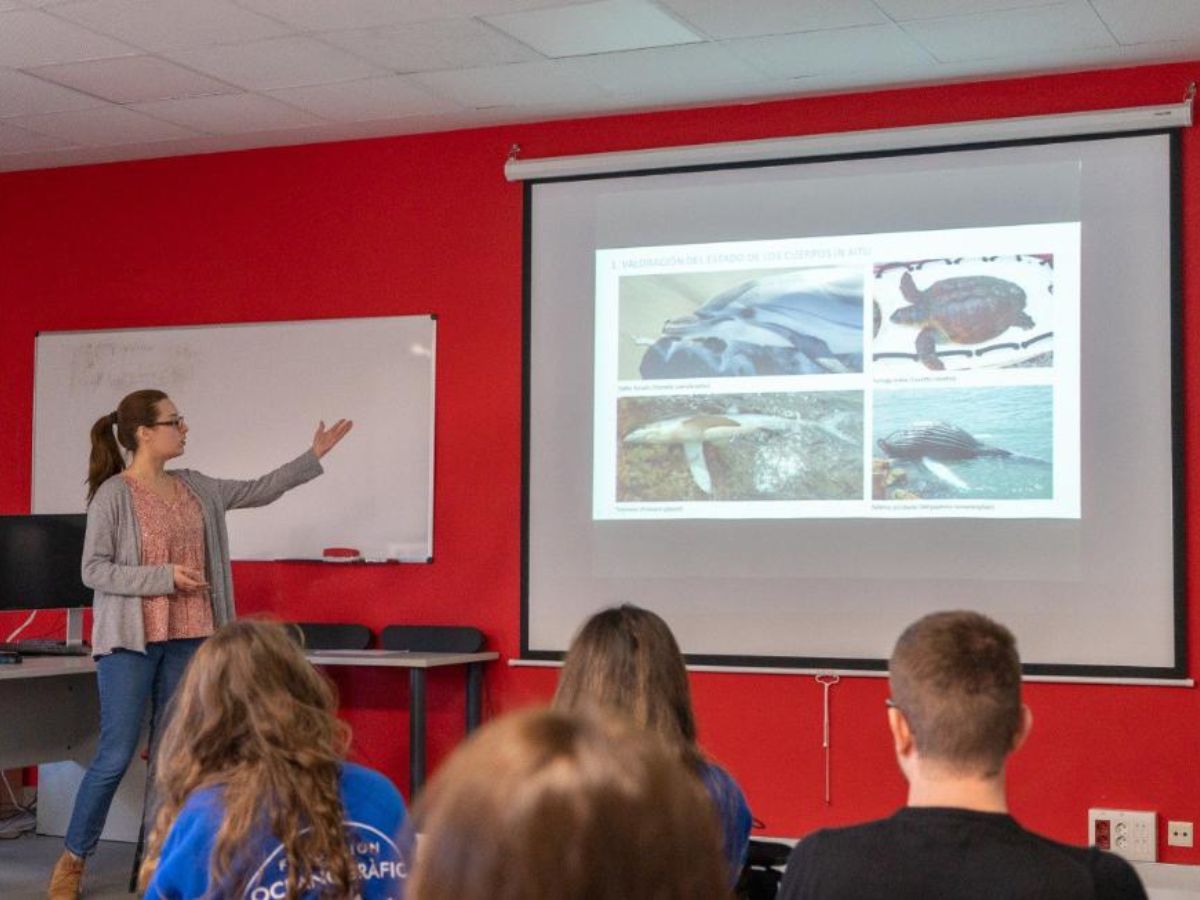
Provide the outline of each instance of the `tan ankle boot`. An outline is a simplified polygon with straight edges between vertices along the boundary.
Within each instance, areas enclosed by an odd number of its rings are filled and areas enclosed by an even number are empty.
[[[53,870],[48,891],[48,900],[78,900],[81,893],[81,885],[84,868],[84,860],[65,849]]]

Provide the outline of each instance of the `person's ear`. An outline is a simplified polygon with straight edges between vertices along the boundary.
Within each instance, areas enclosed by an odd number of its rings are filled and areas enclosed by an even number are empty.
[[[1031,710],[1026,704],[1022,704],[1020,722],[1017,732],[1014,736],[1012,748],[1010,752],[1014,752],[1021,747],[1028,737],[1033,725],[1033,715]]]
[[[908,722],[901,710],[892,706],[887,711],[888,723],[893,739],[894,748],[897,756],[903,758],[911,756],[915,746],[911,730]]]

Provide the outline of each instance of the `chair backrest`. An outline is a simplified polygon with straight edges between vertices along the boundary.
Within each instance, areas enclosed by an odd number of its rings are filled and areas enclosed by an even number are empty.
[[[469,626],[420,626],[388,625],[380,633],[380,642],[383,649],[428,652],[474,653],[481,650],[486,642],[483,633],[477,628]]]
[[[357,650],[366,649],[371,642],[372,634],[368,627],[360,624],[340,623],[291,623],[290,630],[306,650]]]

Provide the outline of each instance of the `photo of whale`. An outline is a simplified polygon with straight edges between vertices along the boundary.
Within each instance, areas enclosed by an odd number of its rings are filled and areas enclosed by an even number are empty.
[[[874,395],[872,478],[873,500],[977,499],[1006,500],[1047,499],[1053,498],[1053,421],[1052,388],[1048,386],[1021,386],[911,390],[877,390]]]
[[[669,396],[618,400],[616,500],[620,502],[697,501],[863,500],[863,395],[861,391],[829,391],[823,392]]]
[[[1045,253],[1028,255],[917,260],[877,264],[874,269],[872,358],[876,365],[918,372],[1003,367],[1037,367],[1053,365],[1053,256]]]
[[[626,276],[620,279],[620,332],[618,376],[621,380],[640,380],[788,375],[813,375],[862,371],[864,347],[863,320],[863,274],[860,268],[812,267],[808,268],[718,271]]]

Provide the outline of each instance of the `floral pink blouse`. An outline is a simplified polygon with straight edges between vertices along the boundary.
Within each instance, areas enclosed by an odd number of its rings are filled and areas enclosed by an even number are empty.
[[[183,565],[205,572],[204,524],[201,507],[195,496],[178,478],[174,479],[175,494],[167,501],[126,473],[141,534],[141,564],[146,565]],[[142,598],[145,639],[149,643],[173,639],[205,637],[213,633],[213,614],[208,588],[178,592],[172,595],[147,596]]]

